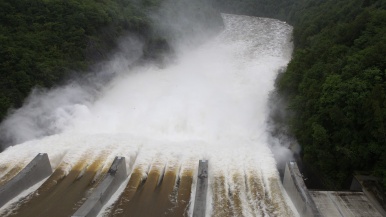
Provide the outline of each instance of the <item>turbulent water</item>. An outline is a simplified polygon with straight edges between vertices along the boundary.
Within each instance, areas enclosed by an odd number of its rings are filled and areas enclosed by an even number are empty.
[[[198,160],[203,159],[209,160],[209,188],[207,204],[207,216],[295,216],[281,186],[273,155],[267,144],[266,119],[269,110],[267,100],[278,71],[287,64],[291,57],[292,45],[290,41],[292,28],[284,22],[270,19],[231,15],[223,15],[225,30],[209,42],[193,49],[180,50],[175,61],[164,67],[148,66],[121,73],[102,90],[97,100],[91,103],[77,103],[70,106],[55,108],[56,122],[60,123],[62,133],[40,139],[33,140],[9,148],[0,155],[0,185],[11,178],[39,152],[48,153],[55,174],[26,193],[37,191],[27,197],[19,197],[0,211],[11,216],[67,216],[72,214],[107,171],[115,156],[125,156],[129,175],[125,182],[100,215],[111,216],[159,216],[160,212],[165,216],[192,216]]]

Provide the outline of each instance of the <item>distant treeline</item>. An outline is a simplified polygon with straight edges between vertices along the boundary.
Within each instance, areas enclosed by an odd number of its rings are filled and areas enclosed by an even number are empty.
[[[322,174],[324,184],[330,188],[340,189],[354,171],[365,171],[382,178],[386,188],[386,0],[289,0],[243,0],[239,1],[225,0],[216,0],[216,4],[225,11],[276,18],[288,21],[294,26],[293,38],[295,47],[292,59],[285,72],[279,75],[276,84],[276,88],[280,95],[288,100],[288,110],[292,114],[287,123],[291,131],[302,147],[302,158],[304,162]]]

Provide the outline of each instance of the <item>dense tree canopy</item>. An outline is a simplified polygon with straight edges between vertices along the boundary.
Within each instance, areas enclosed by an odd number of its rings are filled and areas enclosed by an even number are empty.
[[[113,48],[117,37],[127,31],[131,31],[141,34],[148,28],[148,22],[146,18],[141,12],[152,5],[151,1],[135,6],[124,0],[69,0],[65,1],[57,0],[0,0],[0,112],[0,120],[3,119],[10,107],[19,107],[33,86],[50,87],[59,82],[71,71],[82,71],[91,63],[104,57],[104,53]]]
[[[343,1],[310,1],[305,8],[294,17],[295,28],[294,33],[295,50],[292,60],[288,66],[287,71],[278,79],[277,86],[281,94],[288,97],[290,102],[290,107],[295,113],[290,123],[294,133],[303,148],[303,160],[321,171],[328,177],[325,181],[331,187],[340,187],[354,170],[365,171],[371,171],[375,174],[384,177],[386,182],[386,66],[386,1],[349,0]]]

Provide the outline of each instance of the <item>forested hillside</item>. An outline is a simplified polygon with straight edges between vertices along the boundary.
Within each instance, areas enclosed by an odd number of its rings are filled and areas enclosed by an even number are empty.
[[[386,187],[386,0],[343,0],[339,1],[329,0],[242,0],[238,1],[226,0],[215,0],[216,4],[221,10],[226,12],[269,17],[284,20],[294,26],[293,38],[295,46],[292,60],[285,72],[280,75],[276,83],[276,88],[281,97],[285,98],[288,103],[287,111],[291,115],[287,121],[287,125],[302,147],[301,155],[304,163],[320,174],[325,186],[335,189],[342,187],[345,182],[349,180],[354,171],[364,171],[382,178]]]
[[[50,87],[60,82],[73,71],[81,72],[85,70],[91,63],[103,59],[105,54],[115,46],[115,42],[118,37],[128,31],[144,35],[149,27],[149,23],[143,11],[151,6],[151,1],[147,1],[140,5],[135,5],[123,0],[102,1],[90,0],[71,0],[67,1],[53,0],[0,0],[0,113],[0,121],[5,117],[8,108],[18,108],[34,86]]]
[[[288,66],[287,71],[277,80],[277,87],[282,96],[288,97],[289,103],[289,109],[295,112],[289,123],[292,130],[302,147],[303,161],[320,171],[327,177],[323,180],[330,188],[339,188],[354,171],[368,171],[375,175],[383,177],[386,187],[386,1],[382,0],[375,1],[363,0],[322,1],[308,0],[303,8],[292,18],[295,25],[294,34],[295,49],[292,60]]]

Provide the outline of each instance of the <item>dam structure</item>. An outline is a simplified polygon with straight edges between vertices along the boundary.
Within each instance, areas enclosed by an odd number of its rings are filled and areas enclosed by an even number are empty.
[[[158,179],[149,178],[139,179],[135,174],[126,184],[123,193],[119,196],[119,200],[110,205],[108,210],[100,214],[101,210],[105,207],[113,194],[121,192],[118,189],[127,177],[125,158],[121,157],[116,157],[105,175],[97,183],[88,183],[94,187],[88,189],[88,193],[84,194],[82,199],[78,201],[74,200],[70,203],[58,200],[56,205],[47,201],[40,208],[34,201],[44,201],[38,194],[44,194],[46,183],[50,183],[50,178],[46,179],[30,197],[22,196],[27,199],[27,203],[17,202],[26,209],[18,208],[16,213],[10,212],[5,215],[10,216],[49,216],[53,215],[79,217],[108,216],[186,216],[190,214],[186,211],[193,205],[186,202],[191,198],[190,202],[194,201],[192,217],[204,217],[208,215],[206,211],[208,190],[209,164],[208,160],[200,160],[197,168],[196,177],[185,176],[183,180],[176,180],[176,175],[167,174],[164,170],[164,174],[153,173]],[[365,216],[380,217],[384,216],[385,211],[373,201],[369,200],[368,196],[362,192],[356,191],[331,191],[309,190],[305,185],[301,174],[295,162],[288,162],[284,176],[283,185],[298,212],[287,212],[286,214],[298,215],[304,217],[348,217]],[[4,190],[15,190],[14,184],[22,181],[23,185],[18,184],[18,190],[14,195],[26,190],[37,181],[51,174],[51,170],[46,170],[50,164],[46,154],[39,154],[18,174],[1,187],[0,193],[3,205],[12,199]],[[57,207],[65,204],[65,209],[61,208],[67,215],[56,212]],[[195,196],[191,195],[194,177],[196,180]],[[221,215],[233,216],[233,213],[222,213]],[[57,185],[51,192],[60,191]],[[141,208],[137,207],[145,203],[149,206]],[[62,192],[62,197],[67,198],[66,192]],[[77,177],[78,181],[82,182],[81,177]],[[66,186],[69,190],[75,187]],[[49,198],[54,195],[44,195]],[[76,185],[75,181],[71,185]]]
[[[296,163],[297,162],[290,162],[286,165],[284,177],[283,185],[295,206],[301,216],[308,217],[356,217],[362,216],[381,217],[386,215],[385,211],[377,201],[371,199],[371,194],[366,194],[363,188],[354,177],[350,191],[337,191],[317,190],[307,189],[303,179],[303,177]]]
[[[292,50],[292,27],[284,22],[272,19],[223,14],[225,29],[199,46],[189,47],[183,46],[176,48],[176,59],[166,66],[148,65],[131,68],[121,59],[111,61],[111,71],[117,71],[116,76],[89,101],[88,91],[69,85],[52,90],[38,99],[34,106],[21,108],[9,117],[10,123],[24,123],[20,131],[10,132],[23,139],[27,132],[32,139],[8,148],[0,154],[0,187],[10,183],[40,153],[46,153],[50,163],[51,173],[36,182],[32,182],[19,193],[6,201],[0,209],[0,216],[28,217],[33,216],[129,216],[140,217],[169,216],[173,217],[190,216],[211,216],[215,217],[238,216],[242,217],[267,216],[300,216],[283,187],[269,143],[276,140],[267,134],[268,97],[274,86],[274,81],[279,71],[285,67],[291,58]],[[38,120],[39,125],[30,124],[37,118],[28,119],[28,115],[34,112],[27,109],[40,109],[46,115]],[[40,136],[46,132],[58,132],[49,136]]]

